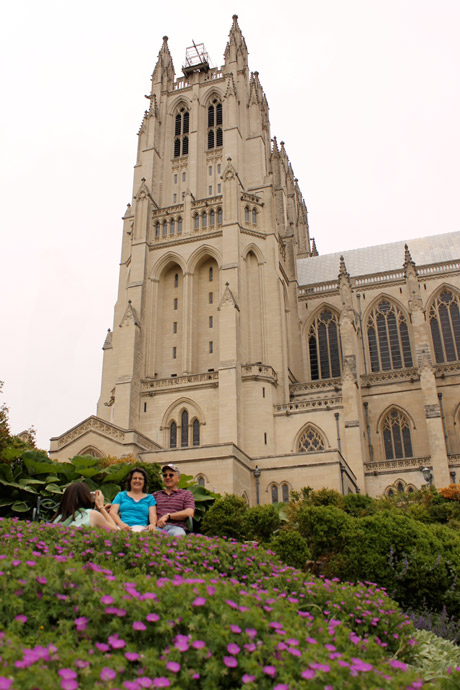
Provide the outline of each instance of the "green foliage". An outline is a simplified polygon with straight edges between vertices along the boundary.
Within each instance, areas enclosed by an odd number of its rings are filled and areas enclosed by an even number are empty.
[[[373,514],[376,510],[375,500],[366,494],[359,494],[351,493],[343,497],[343,510],[354,517],[364,517]]]
[[[268,504],[255,506],[248,509],[245,518],[246,522],[247,538],[253,539],[265,543],[271,539],[276,531],[281,527],[281,520],[280,513],[277,506]]]
[[[421,674],[427,681],[434,682],[434,681],[441,682],[441,687],[458,687],[453,681],[451,686],[448,681],[451,674],[451,669],[460,666],[460,648],[452,642],[438,637],[431,632],[424,630],[418,630],[415,634],[415,639],[417,643],[413,653],[412,664],[415,670]]]
[[[311,556],[306,540],[297,532],[291,531],[282,531],[273,537],[269,545],[270,550],[276,553],[284,563],[295,568],[304,569],[307,561]]]
[[[201,528],[202,534],[213,536],[224,536],[240,540],[246,539],[248,534],[247,515],[248,511],[248,507],[245,500],[235,495],[226,495],[216,500],[202,520]]]
[[[299,511],[297,515],[297,528],[301,536],[305,538],[311,551],[313,559],[316,559],[323,555],[332,552],[340,552],[343,546],[346,534],[350,527],[353,519],[333,504],[327,505],[319,505],[303,506]]]
[[[179,488],[183,488],[191,491],[194,497],[195,503],[195,510],[194,517],[189,520],[189,528],[194,532],[199,534],[202,530],[202,522],[204,517],[207,512],[214,504],[217,498],[220,498],[220,494],[215,493],[197,484],[192,476],[183,474],[180,475]]]

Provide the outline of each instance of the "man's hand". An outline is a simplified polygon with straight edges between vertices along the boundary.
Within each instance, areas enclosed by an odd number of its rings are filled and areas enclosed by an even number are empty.
[[[156,527],[162,528],[167,524],[168,520],[168,514],[166,514],[158,519]]]

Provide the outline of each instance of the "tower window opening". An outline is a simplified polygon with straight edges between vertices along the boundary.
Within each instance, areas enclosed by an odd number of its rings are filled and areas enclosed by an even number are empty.
[[[212,185],[209,185],[208,190],[208,195],[211,196],[212,194]]]
[[[182,181],[185,182],[186,180],[186,174],[184,171],[182,174]]]
[[[177,334],[177,322],[175,322],[177,321],[173,322],[173,334]]]
[[[189,112],[183,106],[175,116],[174,131],[174,156],[175,158],[188,155],[188,147],[189,139],[188,141],[189,125]]]
[[[175,231],[175,220],[173,219],[171,219],[170,226],[170,235],[174,235]]]
[[[223,131],[222,127],[223,121],[223,114],[222,105],[215,97],[208,109],[208,149],[211,149],[215,147],[221,147],[223,144]]]
[[[148,403],[144,402],[144,414],[147,410],[147,404]]]
[[[193,421],[192,430],[192,442],[193,446],[199,446],[200,444],[200,426],[199,421],[200,420],[196,419]],[[204,486],[204,480],[203,482],[202,486],[203,484]]]
[[[217,193],[220,194],[221,192],[221,186],[220,182],[217,186]]]
[[[167,234],[167,223],[166,219],[163,223],[163,236],[166,236]]]
[[[257,223],[257,214],[256,209],[253,209],[252,212],[252,221],[253,225],[256,225]]]
[[[177,174],[174,174],[174,184],[177,184],[178,178]]]
[[[246,206],[244,210],[245,214],[245,222],[249,223],[250,216],[249,212],[249,208],[247,207]]]
[[[211,210],[210,215],[210,226],[214,226],[215,222],[215,214],[214,210]]]
[[[174,287],[177,288],[178,286],[178,279],[179,277],[177,272],[174,277]]]
[[[179,217],[177,221],[178,227],[178,234],[181,234],[182,232],[182,226],[183,222],[181,217]]]
[[[172,351],[172,358],[175,359],[176,359],[177,351],[176,346],[173,346]]]
[[[199,229],[199,215],[197,212],[194,217],[194,229],[197,230]]]
[[[213,302],[213,292],[209,292],[209,304],[212,304]]]
[[[209,353],[212,354],[213,352],[213,341],[209,341]]]
[[[209,328],[213,328],[213,316],[211,316],[213,315],[209,316]]]
[[[221,172],[221,165],[219,162],[217,165],[217,173],[220,174]]]
[[[207,226],[207,214],[204,212],[202,215],[202,228],[206,228]]]
[[[159,238],[160,236],[160,224],[158,221],[155,226],[155,238]]]
[[[209,166],[208,171],[209,176],[213,175],[212,174],[212,166]]]
[[[189,444],[188,439],[188,420],[189,418],[187,410],[183,410],[181,417],[181,447],[188,447]]]
[[[174,310],[177,310],[178,308],[178,299],[176,298],[174,298],[173,306]]]
[[[176,422],[172,421],[170,427],[170,448],[176,448],[177,446],[177,427]]]
[[[217,212],[217,221],[220,226],[222,223],[223,215],[222,210],[220,207]]]
[[[212,265],[209,269],[209,281],[212,282],[213,280],[213,269]]]

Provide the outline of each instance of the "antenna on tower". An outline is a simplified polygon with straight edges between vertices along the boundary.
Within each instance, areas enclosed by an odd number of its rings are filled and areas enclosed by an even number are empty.
[[[193,45],[187,48],[185,62],[182,68],[184,75],[187,76],[191,73],[198,71],[208,72],[212,65],[209,56],[203,43],[197,44],[192,40]]]

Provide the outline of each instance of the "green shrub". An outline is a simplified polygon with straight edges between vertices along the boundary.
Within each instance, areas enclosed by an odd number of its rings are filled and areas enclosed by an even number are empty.
[[[351,493],[343,497],[343,510],[354,517],[362,517],[373,514],[376,510],[376,504],[375,500],[366,494],[357,494]]]
[[[340,552],[348,529],[352,523],[352,518],[343,511],[333,505],[319,506],[305,506],[300,509],[297,515],[297,525],[300,535],[305,538],[311,551],[313,560],[326,554]]]
[[[306,541],[298,532],[290,531],[283,531],[274,536],[269,544],[269,548],[276,553],[283,562],[290,566],[303,570],[307,561],[310,557],[310,552]]]
[[[279,528],[281,524],[281,520],[279,512],[276,506],[268,504],[255,506],[248,509],[245,518],[246,522],[247,538],[254,539],[263,542],[268,542]]]
[[[213,536],[222,536],[242,540],[247,539],[248,530],[247,519],[248,507],[243,498],[230,494],[218,499],[205,515],[202,521],[201,530],[203,534]]]

